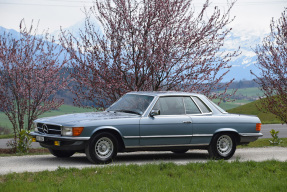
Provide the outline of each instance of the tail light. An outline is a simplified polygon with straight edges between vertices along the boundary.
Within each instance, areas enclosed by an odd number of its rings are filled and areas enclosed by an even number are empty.
[[[256,131],[261,131],[261,123],[257,123],[256,126]]]

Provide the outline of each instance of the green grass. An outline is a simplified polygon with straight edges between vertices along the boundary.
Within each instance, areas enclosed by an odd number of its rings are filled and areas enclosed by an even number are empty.
[[[237,90],[235,95],[242,95],[248,97],[254,97],[263,96],[263,92],[257,87],[254,87],[250,88],[242,88]],[[232,89],[228,89],[227,92],[229,94],[231,94],[233,90]]]
[[[15,136],[13,134],[9,134],[7,135],[0,135],[0,139],[6,139],[13,138]]]
[[[262,92],[259,88],[255,87],[251,87],[253,88],[246,88],[238,89],[235,95],[236,96],[242,96],[246,98],[246,99],[231,101],[233,102],[221,102],[219,106],[224,109],[227,110],[229,110],[251,102],[260,96],[264,95],[263,94]],[[233,89],[228,89],[227,92],[227,94],[231,94],[233,91]],[[219,101],[219,99],[214,99],[213,101],[216,103],[220,102]]]
[[[239,148],[254,148],[269,147],[276,146],[283,147],[287,147],[287,138],[279,138],[283,141],[278,145],[271,145],[269,141],[270,140],[272,140],[272,138],[262,138],[264,139],[259,139],[255,141],[250,143],[247,145],[240,145],[236,147]]]
[[[263,124],[278,124],[282,123],[274,114],[268,113],[264,113],[258,110],[257,106],[256,105],[260,104],[260,100],[259,100],[252,102],[229,110],[227,110],[227,112],[232,113],[241,114],[254,115],[258,116]]]
[[[219,105],[222,109],[227,110],[235,108],[246,104],[251,102],[252,101],[244,100],[234,100],[236,101],[228,102],[221,102]],[[215,100],[211,100],[215,103],[218,104],[218,102],[221,100],[217,99],[213,99]]]
[[[192,163],[185,165],[178,165],[171,163],[162,163],[158,165],[154,164],[138,165],[131,165],[109,166],[90,168],[85,168],[81,170],[74,168],[59,168],[55,171],[51,172],[47,171],[35,173],[22,173],[18,174],[14,173],[0,176],[0,187],[2,192],[11,191],[66,191],[70,192],[77,191],[129,191],[133,192],[140,191],[166,191],[170,192],[177,191],[254,191],[285,191],[287,187],[287,162],[270,161],[260,162],[242,162],[236,161],[232,162],[220,161],[209,161],[206,163]]]

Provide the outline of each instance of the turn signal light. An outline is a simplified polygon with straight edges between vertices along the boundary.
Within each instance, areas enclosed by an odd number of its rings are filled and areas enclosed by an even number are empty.
[[[84,128],[85,127],[73,127],[73,136],[79,136],[82,132]]]
[[[257,123],[256,126],[256,131],[261,131],[261,123]]]

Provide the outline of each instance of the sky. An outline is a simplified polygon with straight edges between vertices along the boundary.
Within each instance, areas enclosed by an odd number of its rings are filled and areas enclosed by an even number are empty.
[[[0,0],[0,26],[5,28],[18,30],[20,21],[24,18],[28,25],[33,19],[35,24],[39,21],[39,27],[40,31],[44,29],[49,29],[49,33],[60,29],[60,27],[67,28],[82,20],[84,17],[83,9],[92,5],[93,0]],[[287,0],[237,0],[235,7],[231,10],[231,15],[236,17],[233,23],[230,25],[233,29],[234,33],[239,34],[261,35],[269,31],[269,25],[272,17],[278,19],[286,6],[287,8]],[[227,0],[210,0],[211,7],[218,6],[223,10],[226,8]],[[195,0],[193,1],[195,9],[200,9],[204,1],[202,0]]]
[[[285,7],[287,7],[287,0],[237,0],[237,1],[231,11],[231,17],[235,17],[235,20],[231,23],[229,25],[232,29],[231,37],[226,40],[224,44],[224,48],[231,51],[240,48],[241,53],[240,57],[233,58],[234,64],[232,65],[239,67],[247,67],[254,63],[254,58],[255,54],[253,50],[255,49],[256,45],[261,43],[263,38],[270,32],[270,23],[272,18],[278,20]],[[33,19],[35,24],[39,21],[38,30],[40,34],[44,29],[55,35],[60,28],[66,29],[78,23],[83,20],[85,16],[83,10],[93,5],[93,0],[0,0],[0,26],[9,29],[13,29],[19,31],[19,27],[20,21],[24,18],[28,27]],[[218,6],[223,12],[227,10],[227,3],[233,0],[209,0],[210,6],[212,11],[214,6]],[[195,11],[201,9],[205,0],[193,0]],[[236,68],[234,74],[238,73]],[[236,59],[240,60],[237,63]]]
[[[40,34],[44,29],[55,35],[54,31],[59,31],[61,26],[64,29],[68,28],[78,23],[83,20],[85,16],[83,10],[93,5],[93,0],[0,0],[0,26],[8,29],[12,29],[19,31],[20,20],[25,19],[27,26],[30,26],[32,19],[35,26],[39,21],[38,30]],[[287,0],[237,0],[231,11],[231,17],[235,17],[235,20],[227,26],[232,28],[232,35],[239,38],[225,41],[225,47],[230,50],[238,48],[238,46],[242,47],[243,53],[246,56],[254,56],[255,53],[248,48],[254,49],[254,46],[260,42],[271,31],[269,26],[272,18],[277,20],[287,5]],[[228,2],[233,0],[209,0],[210,6],[209,10],[213,11],[213,7],[217,6],[224,12],[226,11]],[[193,5],[196,11],[200,11],[205,0],[193,0]],[[244,47],[249,47],[245,50]]]

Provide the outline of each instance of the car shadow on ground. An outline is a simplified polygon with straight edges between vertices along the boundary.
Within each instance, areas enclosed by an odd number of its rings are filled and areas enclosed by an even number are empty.
[[[189,151],[181,154],[169,152],[143,152],[123,153],[119,153],[117,157],[115,158],[114,163],[120,162],[133,163],[138,163],[143,161],[148,162],[161,161],[165,161],[174,160],[179,161],[198,160],[208,160],[209,158],[207,151],[203,150],[198,151],[194,152],[191,150]]]
[[[210,159],[207,151],[205,150],[196,150],[195,152],[191,150],[185,153],[181,154],[180,154],[169,152],[156,151],[152,152],[138,152],[120,153],[119,152],[117,156],[111,164],[129,164],[136,163],[134,164],[147,163],[152,163],[166,161],[166,162],[175,161],[179,162],[182,161],[184,162],[189,161],[205,161]],[[53,156],[52,155],[47,158],[48,157],[43,157],[43,160],[47,161],[62,162],[66,164],[91,164],[84,154],[77,154],[69,158],[57,158]]]

